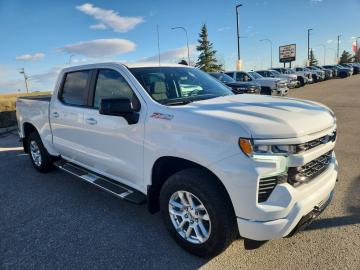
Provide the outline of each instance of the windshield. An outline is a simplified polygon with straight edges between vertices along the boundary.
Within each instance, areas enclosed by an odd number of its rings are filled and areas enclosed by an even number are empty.
[[[282,76],[283,75],[279,72],[275,70],[271,70],[271,73],[274,75],[278,76]]]
[[[286,73],[291,74],[295,74],[295,71],[291,69],[287,69],[286,72]]]
[[[248,72],[248,74],[251,74],[249,75],[255,79],[261,79],[264,77],[262,76],[256,72]]]
[[[228,83],[232,83],[237,82],[234,79],[227,75],[223,73],[208,73],[212,76],[222,82]]]
[[[165,105],[173,105],[186,104],[196,100],[203,100],[232,94],[231,90],[204,72],[195,68],[183,67],[142,67],[140,68],[131,68],[129,69],[144,88],[155,101]]]

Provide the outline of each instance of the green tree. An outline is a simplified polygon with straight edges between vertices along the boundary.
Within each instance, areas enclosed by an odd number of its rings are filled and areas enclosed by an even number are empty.
[[[352,54],[344,50],[340,58],[339,62],[340,64],[345,63],[347,63],[352,62],[354,57],[353,58]]]
[[[211,72],[222,71],[223,69],[223,65],[219,64],[217,59],[216,58],[216,50],[213,49],[213,43],[208,40],[208,33],[207,29],[206,24],[203,24],[201,28],[201,33],[200,31],[199,36],[200,37],[198,40],[199,44],[197,47],[197,51],[201,52],[200,53],[197,60],[196,67],[197,67],[206,72]]]
[[[310,66],[318,65],[318,61],[315,57],[314,53],[312,49],[310,49],[310,52],[309,65]]]

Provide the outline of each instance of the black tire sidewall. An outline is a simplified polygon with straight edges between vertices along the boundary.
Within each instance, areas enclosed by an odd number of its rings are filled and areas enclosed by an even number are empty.
[[[30,159],[35,169],[36,169],[40,172],[47,172],[51,170],[52,168],[52,161],[51,157],[48,153],[44,146],[38,133],[34,132],[29,135],[28,140],[28,147],[29,151]],[[36,165],[32,157],[30,147],[31,141],[35,141],[40,151],[41,159],[41,164],[40,166]]]
[[[164,185],[160,195],[160,208],[165,225],[167,229],[178,244],[190,252],[201,257],[211,257],[217,254],[227,247],[230,242],[235,238],[234,228],[228,224],[234,225],[231,223],[237,219],[234,216],[228,212],[232,207],[227,203],[226,199],[222,198],[220,189],[217,194],[214,192],[210,192],[196,181],[186,181],[186,177],[182,177],[186,174],[176,174],[171,176]],[[211,223],[211,230],[210,235],[206,242],[201,244],[194,244],[187,241],[178,234],[172,223],[168,209],[168,203],[170,198],[175,192],[181,190],[190,192],[193,194],[203,203],[208,213]],[[192,179],[198,180],[199,176],[194,174],[194,178]],[[221,197],[223,203],[217,199]],[[215,200],[213,200],[214,196],[219,197]],[[190,169],[188,175],[191,175]],[[211,183],[211,179],[207,179]],[[213,186],[212,189],[216,189]]]

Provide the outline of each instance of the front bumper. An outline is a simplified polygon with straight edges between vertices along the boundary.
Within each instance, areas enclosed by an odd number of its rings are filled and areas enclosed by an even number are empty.
[[[317,209],[324,210],[331,200],[337,177],[337,164],[336,159],[333,159],[331,164],[325,172],[315,179],[297,188],[288,188],[289,195],[294,203],[293,204],[289,203],[290,211],[285,217],[277,219],[265,221],[257,221],[238,217],[237,222],[240,235],[246,238],[254,240],[261,241],[281,238],[287,236],[297,229],[298,224],[300,226],[303,220],[308,218],[310,214],[314,213]],[[280,192],[274,192],[270,197],[266,207],[270,211],[282,200]],[[310,185],[307,188],[306,185]]]
[[[281,88],[277,88],[271,91],[276,95],[283,96],[288,94],[289,88],[285,87]]]
[[[294,88],[299,87],[300,84],[299,81],[295,80],[296,81],[292,81],[288,83],[288,88]]]

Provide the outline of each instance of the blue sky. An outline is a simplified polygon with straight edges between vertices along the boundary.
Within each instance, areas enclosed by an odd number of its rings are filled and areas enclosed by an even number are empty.
[[[273,41],[274,66],[281,66],[278,62],[278,45],[297,43],[297,60],[293,65],[303,65],[307,51],[307,28],[313,28],[311,43],[317,57],[322,63],[324,50],[319,44],[327,45],[326,60],[328,64],[334,61],[337,35],[341,34],[340,50],[351,50],[352,37],[360,35],[359,22],[360,0],[266,0],[243,0],[235,1],[229,0],[165,1],[161,0],[147,1],[105,0],[101,1],[62,0],[40,1],[0,0],[0,92],[13,92],[19,89],[24,91],[24,83],[17,69],[24,68],[30,77],[30,90],[52,90],[56,76],[60,69],[67,66],[71,55],[71,65],[102,61],[149,62],[157,59],[157,43],[156,26],[159,25],[161,57],[164,62],[174,62],[186,57],[186,42],[184,32],[169,29],[174,26],[184,26],[188,31],[192,59],[196,60],[196,46],[201,23],[207,23],[210,38],[218,52],[218,57],[225,65],[226,69],[235,69],[237,55],[235,5],[239,3],[243,4],[240,13],[241,53],[245,69],[260,69],[269,67],[270,56],[268,43],[258,41],[266,37]]]

